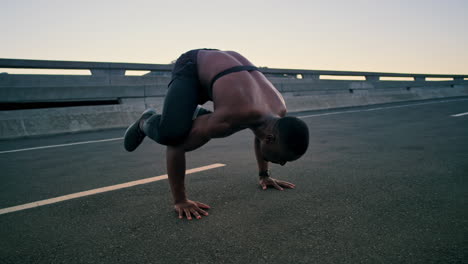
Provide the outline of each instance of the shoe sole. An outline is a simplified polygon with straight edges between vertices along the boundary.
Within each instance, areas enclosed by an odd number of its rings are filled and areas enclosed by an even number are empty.
[[[143,136],[140,141],[135,144],[135,146],[129,145],[126,143],[130,140],[127,140],[127,136],[131,133],[130,131],[139,129],[140,128],[134,126],[138,126],[141,120],[144,116],[145,115],[149,113],[156,114],[157,114],[156,110],[152,108],[149,108],[143,112],[139,119],[127,128],[124,135],[124,147],[128,152],[132,152],[133,151],[139,146],[146,136]]]

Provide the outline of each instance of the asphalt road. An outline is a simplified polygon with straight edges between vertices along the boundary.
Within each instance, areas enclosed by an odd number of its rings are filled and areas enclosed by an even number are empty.
[[[468,112],[468,99],[446,101],[329,111],[301,113],[310,128],[311,140],[309,150],[303,158],[284,167],[272,165],[273,177],[296,183],[297,189],[281,191],[270,189],[263,191],[257,186],[257,172],[253,149],[253,135],[248,131],[243,131],[228,138],[213,140],[201,149],[187,154],[187,169],[218,163],[227,166],[187,175],[188,197],[211,205],[210,215],[200,220],[179,220],[173,210],[168,182],[164,180],[0,215],[0,263],[468,263],[468,115],[451,116]],[[0,209],[165,174],[164,148],[149,140],[133,153],[124,152],[122,139],[123,129],[95,133],[86,133],[0,142]],[[9,152],[13,150],[104,139],[115,139],[109,141]]]

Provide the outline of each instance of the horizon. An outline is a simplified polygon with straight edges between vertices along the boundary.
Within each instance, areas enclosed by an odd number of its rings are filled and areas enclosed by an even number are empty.
[[[48,60],[169,64],[187,50],[204,47],[238,51],[259,67],[315,70],[436,74],[468,74],[468,35],[464,33],[468,25],[468,2],[459,0],[439,1],[366,1],[290,1],[286,3],[279,1],[237,1],[235,5],[217,1],[207,1],[202,4],[187,2],[181,7],[180,3],[142,0],[129,3],[125,1],[103,1],[95,2],[88,0],[79,2],[46,0],[42,1],[25,0],[21,1],[5,1],[0,12],[0,21],[3,25],[2,34],[5,40],[0,51],[0,58]]]

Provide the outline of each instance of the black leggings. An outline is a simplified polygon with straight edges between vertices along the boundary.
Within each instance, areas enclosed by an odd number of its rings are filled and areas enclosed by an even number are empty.
[[[197,56],[198,50],[192,50],[182,55],[176,62],[172,75],[172,80],[169,84],[164,103],[162,115],[153,115],[144,121],[143,130],[146,135],[158,143],[164,145],[177,145],[182,143],[188,135],[192,127],[194,117],[194,113],[198,105],[202,104],[211,99],[206,91],[203,90],[198,77],[197,62]],[[211,113],[211,111],[201,108],[198,112],[197,117],[206,114]]]

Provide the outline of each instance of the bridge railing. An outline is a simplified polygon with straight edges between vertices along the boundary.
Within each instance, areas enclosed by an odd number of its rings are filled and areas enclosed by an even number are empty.
[[[116,63],[102,62],[58,61],[13,59],[0,59],[0,139],[45,135],[126,127],[139,117],[144,109],[152,107],[161,113],[173,65],[167,64]],[[293,112],[388,103],[446,98],[468,97],[468,75],[395,73],[290,69],[280,69],[259,67],[264,74],[283,95],[289,112]],[[52,74],[31,73],[18,74],[8,69],[38,69],[59,70]],[[86,70],[86,74],[72,75],[66,70]],[[135,76],[128,71],[146,71],[145,75]],[[214,105],[207,102],[204,107],[213,109]],[[329,77],[345,77],[338,80]]]
[[[93,76],[114,75],[125,75],[125,71],[150,71],[149,75],[161,75],[169,74],[173,68],[173,64],[153,64],[131,63],[99,62],[65,61],[39,60],[13,59],[0,59],[0,68],[42,69],[77,70],[89,70]],[[428,78],[438,78],[451,79],[455,81],[462,81],[468,78],[468,75],[450,74],[424,74],[402,73],[374,72],[344,71],[313,70],[297,69],[284,69],[260,67],[262,72],[268,76],[275,77],[289,77],[303,79],[309,79],[318,80],[322,76],[364,76],[366,81],[379,81],[381,77],[402,77],[413,78],[414,81],[424,81]]]

